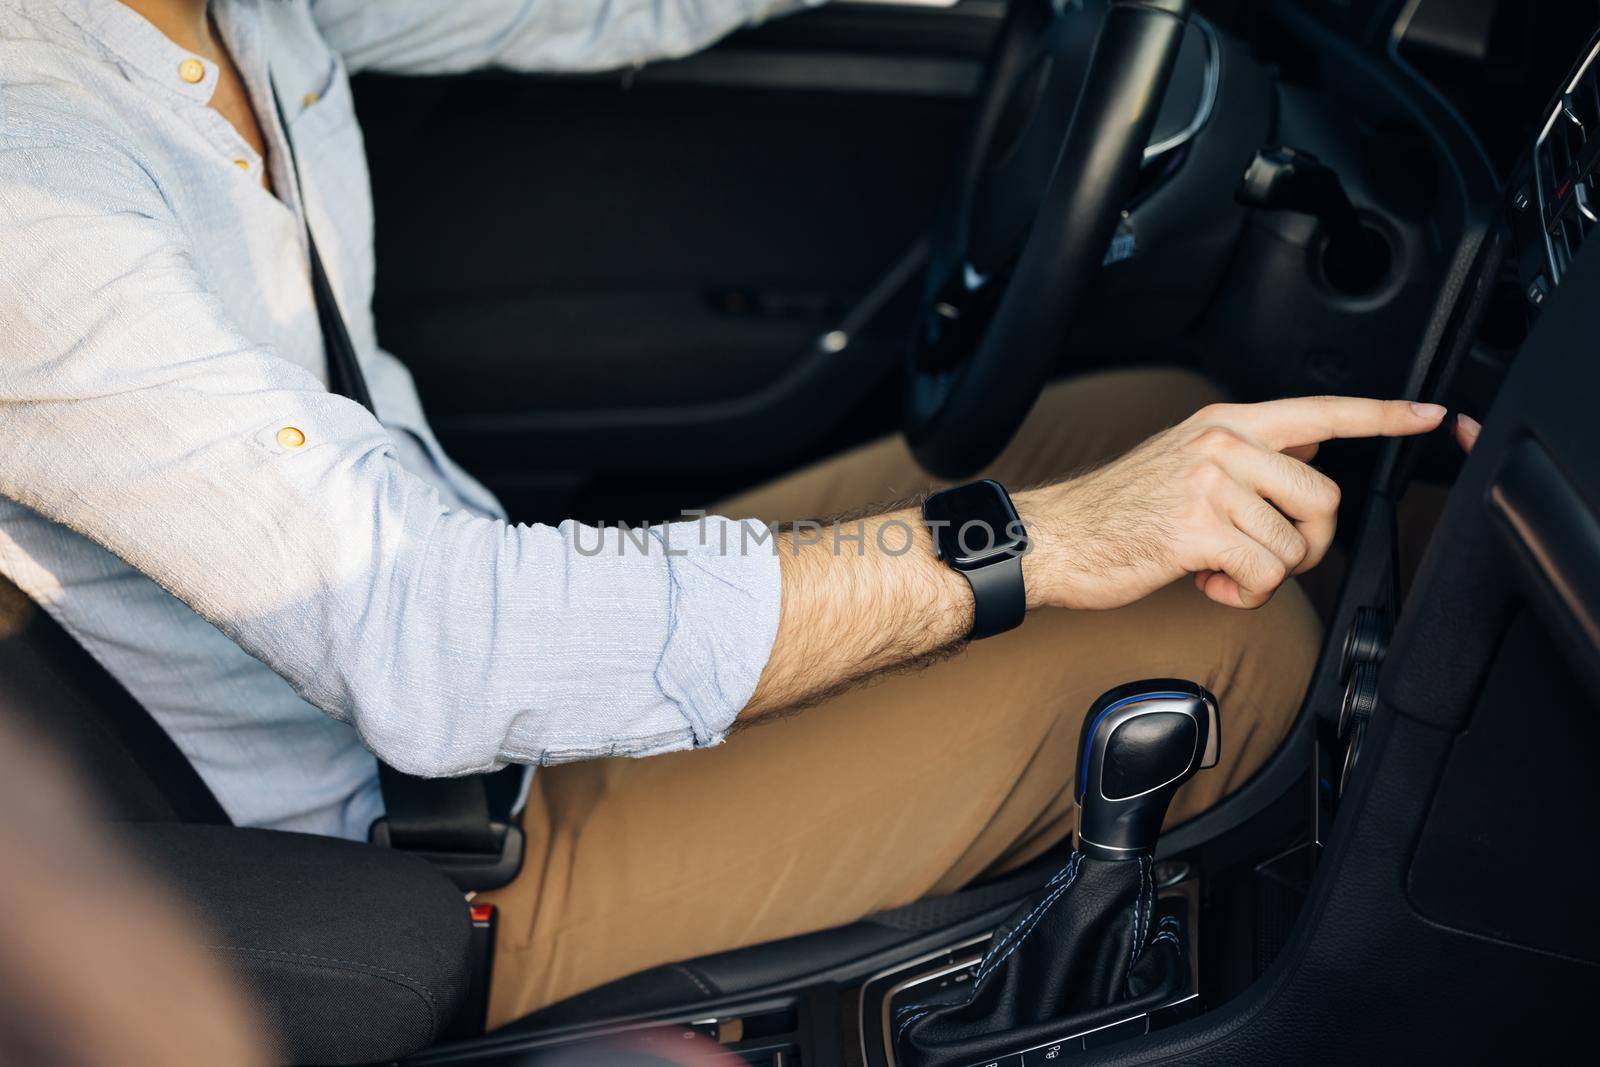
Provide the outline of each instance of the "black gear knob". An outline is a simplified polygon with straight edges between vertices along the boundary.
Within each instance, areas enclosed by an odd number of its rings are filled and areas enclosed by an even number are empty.
[[[1078,752],[1075,792],[1078,809],[1078,844],[1087,855],[1102,859],[1131,859],[1153,852],[1172,796],[1197,771],[1217,764],[1221,742],[1217,700],[1209,691],[1193,682],[1157,678],[1116,687],[1098,698],[1086,714]]]

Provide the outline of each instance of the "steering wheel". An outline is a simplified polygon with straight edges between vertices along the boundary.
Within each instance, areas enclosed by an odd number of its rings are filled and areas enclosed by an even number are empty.
[[[917,459],[930,474],[953,479],[968,476],[995,457],[1020,425],[1053,371],[1077,303],[1100,265],[1131,192],[1184,35],[1189,0],[1011,0],[986,66],[950,193],[933,229],[926,285],[910,345],[904,430]]]

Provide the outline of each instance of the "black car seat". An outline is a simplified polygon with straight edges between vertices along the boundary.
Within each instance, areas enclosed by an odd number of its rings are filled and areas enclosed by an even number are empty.
[[[48,614],[0,575],[0,713],[25,724],[64,756],[93,794],[124,845],[186,897],[215,927],[213,943],[257,995],[287,1059],[299,1063],[388,1062],[424,1048],[446,1033],[470,1033],[456,1018],[480,1010],[482,991],[471,989],[471,927],[460,890],[434,868],[414,856],[371,845],[283,832],[233,827],[222,807],[177,746],[139,703]],[[510,1027],[519,1030],[546,1029],[630,1016],[677,1013],[888,954],[901,954],[986,929],[1060,863],[1054,852],[1007,876],[948,896],[924,900],[849,925],[646,970],[542,1010]],[[338,899],[359,901],[359,907],[329,908]]]
[[[471,921],[459,889],[418,857],[368,845],[307,835],[237,828],[183,754],[143,707],[55,621],[9,581],[0,576],[0,712],[63,756],[106,819],[116,822],[114,839],[190,904],[208,944],[256,996],[280,1054],[293,1063],[338,1064],[388,1061],[431,1044],[459,1013],[469,994]],[[383,936],[399,926],[407,937]]]

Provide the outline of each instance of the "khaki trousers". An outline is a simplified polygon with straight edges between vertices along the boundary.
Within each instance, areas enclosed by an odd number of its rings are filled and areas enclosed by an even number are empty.
[[[1245,781],[1278,745],[1297,711],[1319,646],[1320,623],[1298,587],[1289,583],[1263,609],[1247,612],[1215,606],[1184,580],[1131,606],[1111,612],[1039,611],[1022,626],[917,673],[896,674],[795,714],[741,732],[719,747],[639,760],[607,760],[539,769],[524,817],[528,859],[514,884],[480,897],[500,906],[500,925],[491,998],[491,1025],[499,1025],[561,998],[655,965],[847,923],[1028,861],[1062,839],[1071,829],[1073,760],[1083,713],[1098,694],[1121,682],[1166,675],[1199,681],[1219,697],[1223,727],[1222,763],[1192,780],[1175,800],[1171,823],[1196,814]],[[1184,371],[1107,372],[1052,386],[989,474],[1010,487],[1024,487],[1112,457],[1217,397],[1210,384]],[[900,440],[887,438],[726,502],[717,513],[766,519],[818,517],[925,489],[930,484]]]

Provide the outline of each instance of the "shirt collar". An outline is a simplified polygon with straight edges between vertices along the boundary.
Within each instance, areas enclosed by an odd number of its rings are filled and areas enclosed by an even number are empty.
[[[55,0],[63,12],[79,24],[92,38],[116,57],[125,74],[138,77],[183,98],[204,104],[209,102],[216,89],[219,71],[215,63],[180,47],[142,16],[118,0]],[[230,0],[230,15],[238,16],[239,0]],[[253,1],[241,5],[253,7]]]

